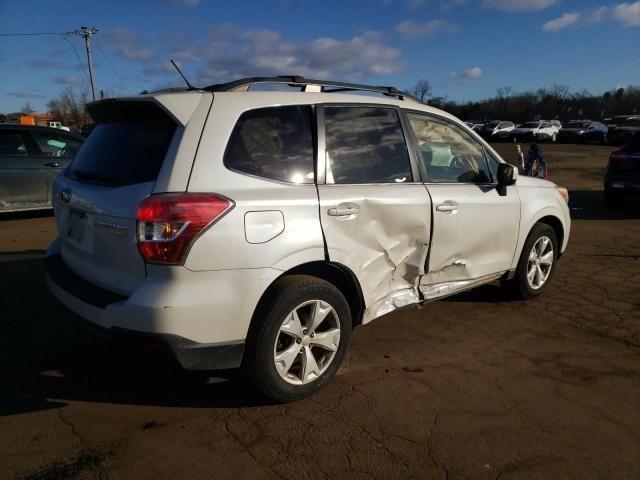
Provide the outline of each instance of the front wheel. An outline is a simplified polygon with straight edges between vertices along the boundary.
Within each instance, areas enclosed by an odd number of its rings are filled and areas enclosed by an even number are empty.
[[[516,296],[522,299],[527,299],[540,295],[547,287],[553,275],[559,250],[556,233],[553,228],[546,224],[537,223],[532,229],[524,245],[518,264],[515,277],[506,284]]]
[[[349,343],[352,327],[352,321],[347,300],[335,286],[318,278],[301,275],[291,275],[278,280],[259,309],[248,336],[242,368],[245,377],[260,391],[275,401],[288,402],[305,398],[317,392],[333,378],[343,360]]]

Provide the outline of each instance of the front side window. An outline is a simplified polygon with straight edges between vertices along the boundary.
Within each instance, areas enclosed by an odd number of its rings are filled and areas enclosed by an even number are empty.
[[[23,138],[21,134],[17,132],[5,131],[0,131],[0,156],[5,157],[28,156],[28,152]]]
[[[418,143],[427,183],[471,183],[482,184],[491,182],[491,174],[486,161],[483,148],[464,131],[453,124],[442,120],[438,120],[424,115],[409,113],[407,116]]]
[[[82,145],[82,143],[73,137],[55,132],[48,132],[35,130],[31,130],[31,134],[38,145],[40,150],[40,155],[48,157],[74,157]]]
[[[231,170],[270,179],[300,184],[314,183],[314,148],[311,111],[311,106],[281,106],[256,109],[242,113],[232,133],[224,155],[224,164]]]
[[[332,106],[324,108],[327,169],[326,183],[345,184],[390,183],[404,183],[413,181],[408,150],[397,111],[393,108],[373,107],[337,107]]]

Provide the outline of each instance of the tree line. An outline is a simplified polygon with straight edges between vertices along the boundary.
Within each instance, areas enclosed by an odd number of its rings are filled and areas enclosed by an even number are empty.
[[[534,91],[514,92],[511,87],[506,86],[498,88],[494,97],[478,101],[460,102],[450,101],[445,97],[432,95],[432,90],[428,81],[420,80],[407,91],[424,103],[444,110],[462,119],[487,120],[508,120],[518,123],[539,119],[557,119],[565,122],[572,119],[584,119],[599,120],[617,115],[640,114],[640,86],[632,86],[610,90],[601,95],[591,93],[586,90],[572,92],[568,86],[555,84],[547,88],[540,88]]]

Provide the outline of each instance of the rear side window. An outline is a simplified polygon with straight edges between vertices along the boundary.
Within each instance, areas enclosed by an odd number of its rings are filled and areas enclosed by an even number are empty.
[[[17,132],[5,131],[0,131],[0,156],[3,157],[28,156],[28,152],[23,138],[21,134]]]
[[[97,125],[78,153],[67,172],[72,178],[90,183],[119,186],[129,185],[156,180],[176,129],[176,124],[165,111],[155,104],[138,102],[120,104],[107,102],[94,104],[89,111]]]
[[[40,155],[50,157],[74,157],[77,153],[82,145],[82,142],[70,136],[54,132],[41,131],[32,129],[31,134],[38,145],[40,151]]]
[[[224,155],[224,163],[227,168],[243,173],[280,181],[302,184],[314,183],[314,147],[310,106],[283,106],[257,109],[248,111],[242,114],[234,128]]]
[[[413,181],[408,151],[397,111],[391,108],[367,107],[326,107],[324,111],[327,160],[327,183],[344,184],[385,183],[400,183]]]

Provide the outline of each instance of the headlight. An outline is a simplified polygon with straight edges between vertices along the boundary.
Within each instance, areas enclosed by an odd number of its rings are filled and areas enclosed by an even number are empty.
[[[563,187],[557,186],[555,188],[556,190],[565,201],[568,205],[569,201],[569,193],[567,189]]]

